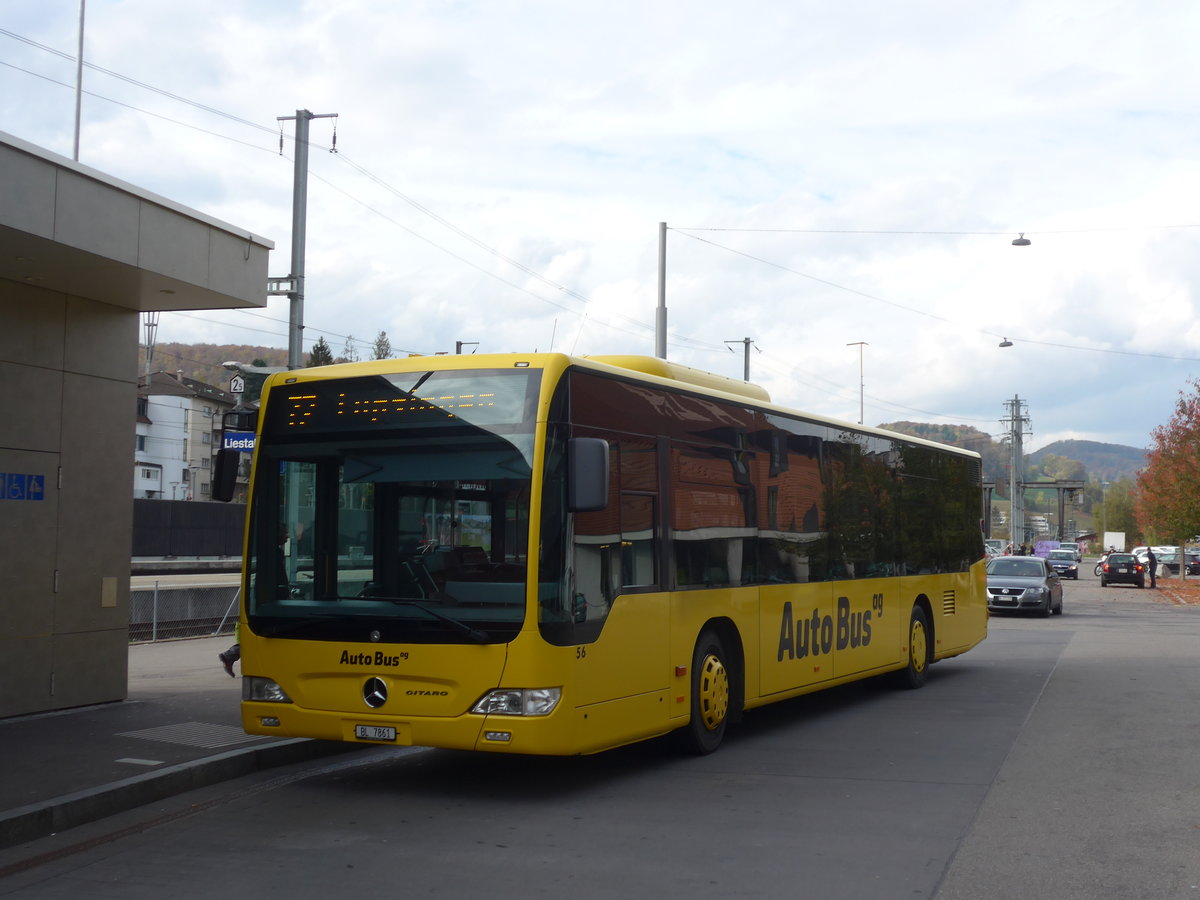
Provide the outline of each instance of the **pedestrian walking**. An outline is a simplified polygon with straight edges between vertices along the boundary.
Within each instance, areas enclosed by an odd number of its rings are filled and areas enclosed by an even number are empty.
[[[218,654],[219,659],[228,675],[231,677],[236,677],[233,667],[233,663],[240,661],[240,623],[235,623],[235,642],[225,651]]]
[[[1150,580],[1150,588],[1156,588],[1156,582],[1157,560],[1152,548],[1149,548],[1147,552],[1147,564]]]

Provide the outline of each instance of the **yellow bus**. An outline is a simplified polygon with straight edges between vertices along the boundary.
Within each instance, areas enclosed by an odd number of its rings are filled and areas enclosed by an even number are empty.
[[[346,364],[275,374],[264,387],[254,456],[240,626],[245,730],[255,734],[533,754],[587,754],[670,733],[687,751],[711,753],[747,709],[888,672],[906,686],[921,687],[932,662],[964,653],[986,637],[980,458],[969,451],[784,409],[759,387],[646,356],[579,357],[539,353],[425,357]]]

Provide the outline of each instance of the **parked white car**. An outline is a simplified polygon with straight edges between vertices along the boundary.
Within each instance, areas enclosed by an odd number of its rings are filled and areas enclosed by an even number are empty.
[[[1148,560],[1149,550],[1153,549],[1156,558],[1160,557],[1165,554],[1178,554],[1178,548],[1174,546],[1160,546],[1156,545],[1151,547],[1143,546],[1136,547],[1131,551],[1142,564],[1148,564]]]

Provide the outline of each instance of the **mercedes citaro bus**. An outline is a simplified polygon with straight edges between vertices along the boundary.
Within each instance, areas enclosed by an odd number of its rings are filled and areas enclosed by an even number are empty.
[[[253,457],[240,617],[244,728],[254,734],[535,754],[588,754],[669,733],[691,752],[710,753],[746,710],[854,680],[889,673],[906,686],[921,687],[932,662],[964,653],[985,638],[987,626],[978,454],[782,408],[755,386],[648,357],[533,354],[420,357],[329,366],[274,374],[264,386]]]

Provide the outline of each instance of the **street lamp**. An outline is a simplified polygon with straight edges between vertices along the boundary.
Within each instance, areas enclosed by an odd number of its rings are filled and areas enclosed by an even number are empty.
[[[1110,483],[1106,481],[1101,481],[1102,491],[1102,533],[1101,537],[1102,553],[1104,549],[1104,542],[1107,536],[1107,513],[1106,490]]]
[[[259,374],[266,375],[289,371],[289,368],[285,366],[257,366],[236,361],[227,361],[222,363],[222,367],[228,370],[240,373],[244,375],[249,374]]]

